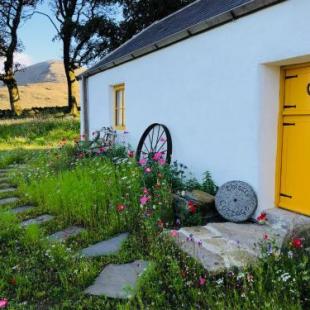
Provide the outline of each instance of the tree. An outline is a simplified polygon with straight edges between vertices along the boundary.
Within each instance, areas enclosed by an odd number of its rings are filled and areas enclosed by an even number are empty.
[[[187,5],[193,2],[195,0],[120,0],[123,9],[124,21],[121,22],[120,26],[119,41],[115,44],[120,44],[128,40],[134,35],[142,30],[154,22],[163,18]]]
[[[17,103],[20,99],[17,83],[14,75],[19,66],[19,64],[14,63],[14,53],[22,50],[22,46],[17,33],[19,27],[22,20],[25,20],[29,15],[29,9],[33,9],[36,5],[38,1],[34,0],[0,0],[0,57],[4,59],[4,73],[0,73],[0,79],[8,88],[11,109],[15,114],[18,112]]]
[[[63,50],[63,59],[65,72],[67,81],[68,93],[68,109],[72,114],[76,114],[77,110],[76,89],[76,81],[75,70],[96,60],[105,55],[111,48],[115,41],[111,39],[117,34],[117,27],[111,16],[113,12],[112,4],[117,0],[56,0],[51,2],[51,6],[59,26],[54,23],[50,16],[40,12],[36,12],[47,16],[53,24],[57,32],[55,39],[62,40]]]

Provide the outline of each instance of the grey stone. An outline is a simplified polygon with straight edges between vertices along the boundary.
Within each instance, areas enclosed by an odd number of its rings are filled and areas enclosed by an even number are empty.
[[[215,199],[216,198],[212,195],[203,191],[199,190],[194,190],[193,189],[192,194],[195,200],[200,202],[202,204],[210,204],[214,203]]]
[[[6,183],[0,183],[0,188],[3,189],[7,188],[12,187],[12,184]]]
[[[233,223],[229,222],[221,223],[210,223],[205,226],[193,227],[185,227],[176,232],[174,231],[172,235],[175,242],[181,249],[199,262],[210,272],[218,273],[226,269],[230,269],[234,267],[241,268],[250,264],[254,264],[261,255],[261,242],[263,242],[264,236],[267,235],[269,240],[276,243],[277,247],[283,248],[292,237],[305,237],[304,246],[308,247],[307,238],[310,238],[310,218],[280,209],[271,209],[266,211],[267,217],[267,224],[261,225],[254,223]]]
[[[134,294],[139,276],[144,272],[148,265],[148,261],[138,260],[131,263],[119,265],[111,264],[107,265],[97,278],[94,283],[84,291],[86,294],[95,295],[99,296],[104,295],[111,298],[116,298],[125,299],[130,297]]]
[[[17,197],[10,197],[6,198],[0,199],[0,206],[3,205],[9,204],[12,203],[16,202],[20,199]]]
[[[63,242],[67,240],[68,238],[73,237],[85,230],[81,227],[76,226],[72,226],[60,231],[59,231],[53,234],[48,237],[49,240]]]
[[[5,193],[12,192],[16,191],[16,188],[12,187],[10,187],[6,188],[0,189],[0,193]]]
[[[215,205],[217,210],[223,218],[229,221],[236,222],[243,222],[251,218],[257,207],[257,197],[254,191],[250,185],[244,182],[240,181],[230,181],[221,186],[216,195],[215,201]]]
[[[81,254],[86,257],[93,257],[105,255],[109,255],[118,253],[120,249],[123,242],[127,239],[129,234],[128,233],[124,233],[115,237],[98,243],[93,245],[86,248],[81,251]]]
[[[17,214],[21,213],[34,209],[34,207],[32,206],[24,205],[26,206],[22,206],[15,208],[11,209],[10,211],[15,214]]]
[[[44,214],[44,215],[39,216],[35,218],[29,219],[22,222],[21,225],[23,227],[25,227],[32,224],[37,224],[39,225],[49,221],[55,218],[54,217],[54,216],[48,214]]]

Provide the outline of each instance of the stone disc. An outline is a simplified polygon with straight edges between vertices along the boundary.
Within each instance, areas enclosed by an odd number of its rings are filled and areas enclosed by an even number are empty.
[[[230,181],[221,186],[218,191],[215,198],[215,205],[217,210],[223,218],[229,221],[236,222],[243,222],[247,220],[252,216],[256,209],[258,203],[256,194],[253,189],[250,185],[244,182],[240,181]]]

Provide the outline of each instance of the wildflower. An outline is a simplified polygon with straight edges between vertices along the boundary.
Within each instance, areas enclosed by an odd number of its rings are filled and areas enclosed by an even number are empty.
[[[299,249],[303,247],[303,243],[301,238],[293,238],[292,242],[292,246],[297,249]]]
[[[264,234],[263,238],[264,240],[268,240],[269,238],[268,234]]]
[[[178,231],[176,230],[172,230],[170,233],[172,237],[177,237],[178,235]]]
[[[164,224],[162,220],[158,220],[157,223],[157,224],[160,229],[163,229],[164,228]]]
[[[223,284],[224,280],[225,279],[221,278],[219,279],[215,282],[219,285]]]
[[[128,153],[128,157],[133,158],[134,156],[134,151],[129,150]]]
[[[151,173],[152,171],[153,170],[149,167],[145,168],[145,170],[146,173]]]
[[[105,152],[105,148],[104,147],[100,147],[99,150],[100,153],[104,153]]]
[[[205,284],[206,280],[205,278],[200,276],[199,278],[199,282],[200,286],[203,286]]]
[[[264,212],[262,212],[257,218],[258,223],[261,224],[265,224],[267,220],[267,214]]]
[[[202,240],[200,240],[197,242],[198,246],[202,246]]]
[[[287,256],[288,254],[288,258],[292,259],[293,257],[293,252],[292,251],[288,251]]]
[[[159,161],[162,157],[162,153],[160,152],[156,152],[153,157],[154,162],[155,161]]]
[[[143,192],[146,196],[149,192],[147,188],[144,188],[143,191]]]
[[[162,166],[166,164],[166,160],[164,158],[160,158],[158,161],[158,163]]]
[[[139,160],[139,164],[142,166],[144,166],[147,162],[148,161],[144,158],[143,158]]]
[[[279,279],[283,282],[287,282],[291,277],[292,276],[288,273],[283,273],[280,277]]]
[[[15,286],[16,284],[17,283],[15,278],[12,278],[12,280],[11,278],[9,282],[10,284]]]
[[[123,212],[126,208],[126,206],[121,204],[117,206],[117,211],[119,212]]]
[[[150,197],[145,195],[143,195],[140,199],[140,201],[141,205],[145,205],[150,199]]]
[[[5,297],[4,299],[0,299],[0,306],[1,310],[2,308],[6,308],[8,305],[8,301]]]
[[[189,201],[187,207],[190,213],[194,214],[195,212],[196,214],[196,205],[191,201]]]

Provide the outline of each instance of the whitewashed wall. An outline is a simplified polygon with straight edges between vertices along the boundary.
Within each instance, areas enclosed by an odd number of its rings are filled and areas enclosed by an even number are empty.
[[[151,123],[158,122],[167,125],[171,132],[174,150],[172,158],[188,165],[191,171],[198,177],[206,170],[210,170],[218,186],[229,180],[237,179],[249,182],[257,192],[259,200],[259,210],[274,207],[275,171],[280,71],[280,65],[310,61],[310,41],[309,37],[310,21],[310,0],[291,0],[258,12],[138,59],[93,76],[89,80],[89,108],[90,132],[108,125],[112,125],[112,84],[126,83],[126,122],[132,145],[136,146],[143,132]]]

